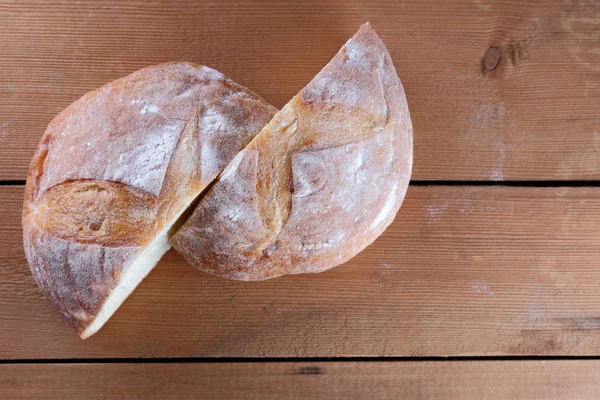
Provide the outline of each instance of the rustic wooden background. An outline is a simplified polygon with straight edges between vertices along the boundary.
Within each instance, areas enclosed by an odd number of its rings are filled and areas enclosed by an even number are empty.
[[[598,399],[600,393],[600,2],[587,0],[547,1],[490,0],[406,1],[313,0],[297,1],[0,1],[0,398],[185,398],[196,397],[250,399],[315,398],[331,399],[398,398],[439,399]],[[414,179],[397,220],[379,240],[350,262],[324,274],[285,277],[257,284],[225,281],[189,268],[178,254],[170,252],[99,334],[82,342],[40,293],[30,275],[22,250],[20,216],[26,167],[50,118],[86,92],[142,67],[166,61],[185,60],[215,67],[279,107],[302,88],[364,21],[370,21],[388,47],[407,92],[415,133]]]

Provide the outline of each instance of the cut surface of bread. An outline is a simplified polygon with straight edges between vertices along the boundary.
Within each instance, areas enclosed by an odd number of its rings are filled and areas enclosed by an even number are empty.
[[[169,220],[169,225],[160,232],[133,260],[130,265],[126,267],[120,279],[117,284],[111,292],[94,320],[80,335],[83,340],[96,333],[109,319],[133,291],[150,272],[162,257],[171,247],[168,238],[168,233],[174,222]]]
[[[171,239],[173,246],[193,265],[207,272],[231,279],[246,280],[262,280],[286,274],[323,271],[347,261],[376,239],[393,220],[403,200],[410,178],[412,166],[412,127],[405,94],[389,54],[382,41],[367,22],[341,49],[325,68],[268,123],[247,147],[235,157],[201,201],[193,213]]]
[[[212,69],[188,63],[169,63],[143,69],[87,94],[59,114],[49,125],[31,162],[26,187],[23,216],[24,247],[31,270],[40,288],[83,339],[97,332],[151,270],[169,248],[168,233],[172,226],[206,187],[273,116],[276,110],[257,95]]]

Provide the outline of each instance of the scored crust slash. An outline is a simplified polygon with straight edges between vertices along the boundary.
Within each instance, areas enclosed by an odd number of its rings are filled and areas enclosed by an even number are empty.
[[[278,112],[259,96],[212,69],[187,63],[169,63],[143,69],[87,94],[63,111],[50,123],[30,164],[24,203],[23,228],[25,253],[37,284],[83,339],[98,331],[152,269],[171,245],[198,269],[230,279],[259,280],[289,274],[324,271],[350,259],[375,240],[394,219],[406,193],[412,169],[412,127],[405,94],[386,47],[367,22],[314,79]]]

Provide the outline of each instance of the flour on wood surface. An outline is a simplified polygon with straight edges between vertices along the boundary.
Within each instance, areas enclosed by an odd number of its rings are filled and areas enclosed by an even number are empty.
[[[469,202],[465,202],[461,207],[459,210],[462,213],[467,213],[467,214],[472,212],[474,208],[472,204]]]
[[[495,293],[486,285],[478,283],[472,285],[473,290],[477,293],[489,295],[493,295]]]
[[[0,140],[7,138],[10,132],[10,127],[12,122],[12,118],[11,120],[4,122],[0,124]]]
[[[490,175],[490,179],[494,181],[504,181],[504,163],[506,155],[506,149],[503,141],[504,140],[500,139],[495,142],[495,146],[498,150],[498,154],[496,164],[493,169]]]
[[[443,214],[448,208],[448,204],[430,204],[425,206],[426,212],[426,214],[430,217],[437,217]]]

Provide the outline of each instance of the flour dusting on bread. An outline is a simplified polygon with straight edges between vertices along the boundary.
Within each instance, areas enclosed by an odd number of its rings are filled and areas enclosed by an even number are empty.
[[[185,210],[275,114],[276,110],[258,96],[212,69],[187,63],[169,63],[143,69],[87,94],[59,114],[50,124],[31,163],[27,182],[23,215],[24,247],[33,274],[41,288],[82,337],[91,336],[102,326],[169,248],[168,232]]]
[[[232,279],[251,280],[266,279],[289,273],[320,272],[348,260],[378,237],[392,221],[405,195],[412,167],[412,129],[404,92],[385,46],[367,23],[341,49],[328,65],[266,125],[244,152],[235,158],[172,240],[174,246],[191,263],[202,270]]]

